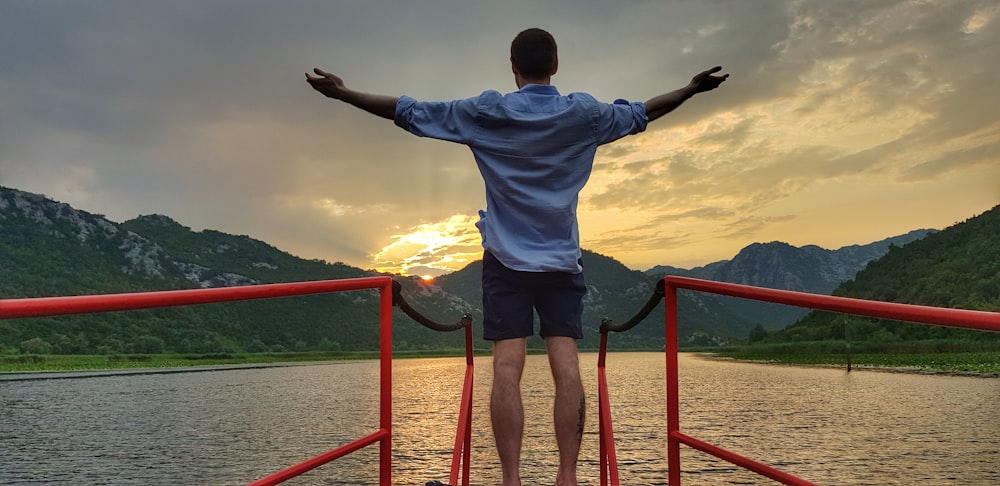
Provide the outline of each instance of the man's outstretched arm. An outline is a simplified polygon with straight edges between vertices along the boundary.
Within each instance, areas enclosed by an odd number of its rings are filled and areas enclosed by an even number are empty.
[[[308,82],[315,90],[328,97],[342,101],[380,117],[393,120],[398,97],[371,94],[360,92],[347,88],[341,78],[315,67],[314,72],[318,77],[312,76],[308,73],[305,74]]]
[[[712,76],[723,68],[717,66],[695,75],[687,86],[655,97],[645,102],[645,106],[648,119],[652,121],[672,111],[696,94],[714,89],[727,79],[729,75]]]

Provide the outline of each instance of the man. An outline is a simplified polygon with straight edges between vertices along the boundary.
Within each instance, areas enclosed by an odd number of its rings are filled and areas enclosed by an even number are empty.
[[[316,77],[306,73],[307,81],[318,92],[394,122],[415,135],[466,144],[471,149],[485,183],[487,211],[480,211],[479,228],[484,246],[483,283],[484,338],[493,342],[493,384],[491,392],[491,416],[496,444],[502,468],[503,486],[520,486],[519,465],[524,422],[520,385],[526,352],[526,338],[534,332],[534,311],[538,316],[555,385],[554,422],[560,461],[555,485],[577,485],[576,470],[585,417],[585,396],[580,377],[576,340],[582,338],[582,301],[585,291],[576,211],[579,192],[590,176],[597,147],[645,129],[648,122],[669,113],[693,95],[718,87],[729,75],[713,76],[722,69],[718,66],[696,75],[686,87],[653,98],[643,103],[619,100],[612,104],[600,103],[584,92],[562,96],[550,82],[558,67],[557,46],[552,36],[542,29],[528,29],[518,34],[511,44],[511,68],[518,91],[504,95],[489,90],[477,97],[447,102],[419,102],[407,96],[395,97],[364,93],[347,88],[341,78],[315,68]]]

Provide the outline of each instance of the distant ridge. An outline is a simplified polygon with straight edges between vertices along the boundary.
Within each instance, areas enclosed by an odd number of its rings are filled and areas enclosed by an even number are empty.
[[[120,224],[33,193],[0,186],[0,297],[8,298],[213,287],[325,279],[350,278],[375,274],[349,265],[298,258],[257,239],[210,230],[194,231],[165,215],[143,215]],[[0,354],[42,352],[75,353],[211,352],[376,349],[378,338],[371,324],[376,312],[368,295],[353,294],[91,316],[0,322]],[[581,347],[596,347],[600,319],[628,320],[648,298],[663,273],[812,292],[826,293],[892,247],[914,241],[935,230],[919,230],[875,243],[828,250],[813,246],[799,248],[780,242],[751,244],[732,259],[689,270],[659,266],[644,272],[633,270],[610,257],[585,250],[588,290],[585,302],[585,337]],[[756,325],[778,330],[802,316],[708,295],[682,292],[680,331],[687,344],[710,344],[745,338]],[[437,278],[431,283],[397,275],[410,302],[431,318],[452,323],[467,313],[481,323],[479,265],[477,261],[460,270]],[[429,349],[461,346],[460,336],[429,333],[399,314],[393,340],[398,349]],[[655,348],[663,343],[663,316],[661,307],[631,332],[616,336],[612,345],[623,348]],[[477,338],[477,346],[488,349],[488,344]]]
[[[796,247],[783,242],[754,243],[742,249],[733,259],[717,262],[687,270],[674,267],[658,266],[645,271],[646,275],[657,276],[673,274],[718,281],[771,288],[823,294],[829,294],[844,281],[850,279],[870,262],[886,254],[892,246],[902,246],[936,232],[932,229],[917,229],[904,234],[864,245],[852,245],[833,250],[828,250],[815,245]]]
[[[655,267],[646,271],[647,275],[659,278],[666,274],[671,274],[723,282],[828,295],[843,282],[849,279],[871,262],[886,254],[891,247],[904,245],[923,238],[937,230],[921,229],[865,245],[849,245],[836,250],[827,250],[814,245],[796,247],[783,242],[755,243],[744,248],[731,260],[721,261],[689,270],[666,267]],[[779,329],[794,322],[808,313],[806,309],[710,295],[703,295],[704,305],[726,309],[745,320],[766,329]]]

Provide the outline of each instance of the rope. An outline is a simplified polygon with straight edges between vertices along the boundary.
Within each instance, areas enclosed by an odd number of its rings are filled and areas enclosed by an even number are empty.
[[[424,316],[410,306],[402,294],[402,286],[398,281],[392,280],[393,294],[393,305],[399,308],[409,317],[418,323],[432,330],[442,332],[450,332],[462,329],[472,324],[471,316],[467,313],[457,322],[453,324],[440,324]],[[648,316],[664,297],[665,291],[665,281],[661,279],[657,283],[653,292],[645,304],[632,318],[621,324],[617,324],[610,318],[603,318],[600,327],[600,333],[605,334],[612,331],[617,332],[626,332],[634,327]]]
[[[600,327],[600,333],[605,334],[610,331],[619,332],[624,332],[631,329],[648,316],[664,297],[665,293],[665,281],[660,278],[652,294],[644,306],[639,310],[637,314],[623,324],[615,324],[613,320],[606,318],[602,319]]]
[[[459,322],[450,325],[444,324],[440,324],[424,316],[411,307],[406,301],[402,295],[402,286],[397,280],[392,280],[393,296],[393,306],[396,306],[412,319],[422,325],[432,330],[442,332],[450,332],[462,329],[472,324],[472,319],[469,314],[465,314]]]

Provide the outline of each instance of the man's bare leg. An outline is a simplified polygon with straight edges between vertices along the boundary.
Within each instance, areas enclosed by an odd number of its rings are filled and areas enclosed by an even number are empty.
[[[556,480],[556,486],[577,486],[576,470],[585,422],[585,397],[580,374],[576,340],[569,337],[550,336],[545,339],[549,362],[555,385],[554,422],[560,462]]]
[[[520,486],[519,466],[524,424],[523,407],[521,397],[520,382],[525,362],[526,346],[526,338],[495,341],[493,345],[493,381],[490,404],[492,425],[503,476],[502,486]]]

